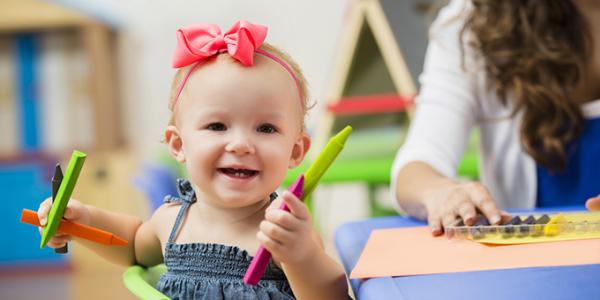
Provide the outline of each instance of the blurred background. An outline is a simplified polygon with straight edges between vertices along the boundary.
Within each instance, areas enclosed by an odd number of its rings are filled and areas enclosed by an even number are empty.
[[[309,83],[310,93],[316,105],[309,114],[307,128],[314,141],[310,156],[303,165],[286,176],[285,187],[305,168],[331,135],[350,123],[355,129],[343,153],[323,179],[310,204],[316,225],[322,233],[331,256],[336,255],[332,240],[336,227],[343,222],[396,213],[389,204],[389,170],[395,152],[400,146],[409,121],[413,98],[418,88],[417,78],[421,70],[427,42],[427,28],[441,2],[432,0],[330,0],[280,1],[272,0],[168,1],[146,0],[0,0],[0,184],[2,208],[0,214],[0,299],[32,299],[39,296],[48,299],[136,299],[125,287],[121,275],[125,269],[106,262],[73,243],[67,255],[57,255],[49,248],[39,249],[40,236],[35,227],[18,222],[22,208],[36,210],[40,202],[51,195],[50,179],[56,163],[60,163],[64,171],[74,148],[89,154],[72,197],[105,208],[147,218],[166,195],[175,191],[174,179],[184,175],[180,165],[170,159],[160,140],[169,117],[167,103],[174,69],[170,66],[177,28],[195,22],[216,23],[226,30],[235,20],[242,19],[269,26],[267,41],[285,50],[299,63]]]

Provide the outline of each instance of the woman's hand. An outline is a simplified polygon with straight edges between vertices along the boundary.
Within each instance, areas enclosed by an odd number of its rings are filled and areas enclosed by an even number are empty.
[[[488,191],[484,186],[477,182],[469,182],[467,183],[457,183],[429,190],[424,193],[424,202],[427,212],[429,225],[432,229],[433,235],[439,235],[443,233],[443,228],[451,225],[455,225],[461,218],[466,225],[472,225],[475,221],[478,212],[482,213],[492,225],[501,223],[502,219],[511,218],[508,214],[498,209],[492,199]]]
[[[300,263],[311,258],[315,250],[319,249],[319,244],[315,239],[315,234],[313,229],[310,215],[305,205],[295,196],[290,191],[286,191],[268,207],[265,214],[265,219],[261,222],[259,231],[256,235],[263,246],[270,252],[275,260],[283,263],[292,264]],[[282,201],[286,203],[290,210],[289,212],[279,209]]]
[[[90,213],[87,207],[80,202],[74,199],[70,199],[63,217],[68,220],[87,225],[89,225],[90,219]],[[42,227],[46,225],[48,215],[52,205],[52,199],[49,198],[41,203],[37,211],[38,217],[42,226],[38,228],[41,235],[43,231]],[[52,248],[61,248],[72,238],[71,236],[63,233],[57,232],[49,241],[47,245]]]
[[[592,198],[591,198],[586,201],[586,208],[591,211],[600,211],[600,195],[597,196]]]

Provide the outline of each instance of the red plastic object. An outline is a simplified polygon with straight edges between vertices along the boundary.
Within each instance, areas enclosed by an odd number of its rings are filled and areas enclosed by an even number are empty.
[[[336,115],[347,115],[370,114],[393,112],[399,112],[407,110],[414,102],[414,96],[404,96],[396,94],[385,94],[381,95],[375,95],[359,96],[345,97],[334,103],[329,104],[327,107],[328,110]]]

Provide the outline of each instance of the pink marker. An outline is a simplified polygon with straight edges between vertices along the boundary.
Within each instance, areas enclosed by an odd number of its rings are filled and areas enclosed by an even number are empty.
[[[271,258],[271,253],[267,249],[262,246],[261,245],[256,254],[250,264],[247,270],[243,279],[244,282],[249,285],[256,285],[264,273],[269,262]],[[302,195],[304,182],[304,176],[302,173],[297,180],[288,190],[300,199]],[[290,211],[288,207],[284,201],[279,208],[285,211]]]

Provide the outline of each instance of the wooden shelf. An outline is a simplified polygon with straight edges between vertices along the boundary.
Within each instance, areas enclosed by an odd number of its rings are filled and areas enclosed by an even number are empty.
[[[48,33],[63,32],[72,36],[83,50],[87,65],[88,71],[85,88],[89,93],[90,105],[92,113],[93,145],[86,145],[93,150],[108,150],[118,148],[124,144],[116,91],[117,85],[114,53],[115,49],[115,31],[112,25],[99,21],[94,17],[55,3],[39,0],[0,0],[0,34],[6,36],[18,36],[31,33],[35,35],[43,35]]]
[[[71,10],[62,7],[56,4],[37,0],[2,0],[0,3],[0,33],[12,33],[20,31],[35,31],[62,28],[66,28],[98,23],[94,19]]]

